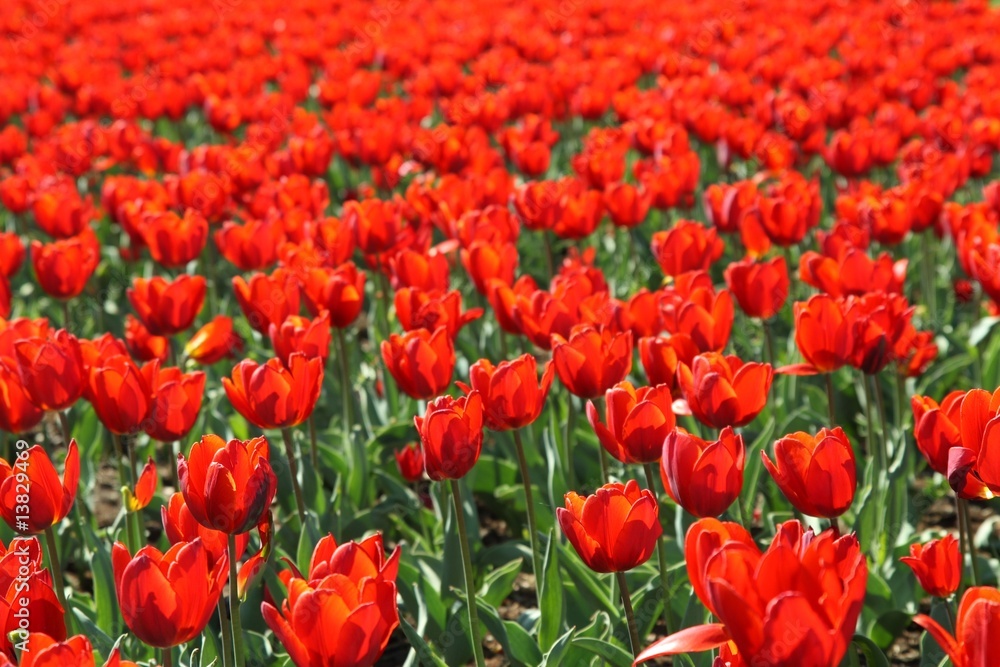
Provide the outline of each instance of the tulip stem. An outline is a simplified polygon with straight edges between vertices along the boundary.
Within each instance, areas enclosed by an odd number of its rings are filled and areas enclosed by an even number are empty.
[[[48,526],[45,530],[46,549],[49,559],[49,565],[53,579],[55,592],[58,600],[64,611],[66,625],[68,629],[72,628],[73,615],[67,603],[64,586],[63,574],[59,557],[55,535],[52,526]]]
[[[61,300],[63,320],[63,326],[66,331],[71,331],[70,312],[69,300]]]
[[[933,232],[928,228],[922,235],[922,273],[924,297],[928,308],[929,321],[936,322],[936,294],[934,286],[934,240],[931,235]]]
[[[172,648],[165,648],[161,650],[162,652],[162,667],[173,667]]]
[[[297,467],[295,449],[293,439],[293,434],[291,428],[284,428],[282,432],[286,453],[288,459],[289,469],[294,495],[302,529],[305,529],[306,521],[306,510],[301,489],[297,477]]]
[[[667,561],[666,548],[664,538],[662,535],[657,539],[657,548],[658,564],[660,571],[660,578],[663,601],[663,619],[667,634],[671,634],[673,631],[671,619],[670,600],[670,582]],[[651,463],[644,463],[644,470],[648,487],[655,494],[655,477],[653,468]]]
[[[970,518],[969,505],[967,499],[960,499],[960,503],[962,507],[961,519],[962,519],[967,540],[967,545],[971,563],[973,578],[973,583],[976,587],[981,585],[981,581],[973,534],[971,530],[971,522]]]
[[[456,514],[456,521],[463,561],[467,602],[471,636],[474,652],[477,667],[485,667],[485,660],[480,633],[476,596],[475,580],[462,503],[460,487],[457,479],[450,480],[453,504]]]
[[[223,651],[222,660],[222,667],[233,667],[233,640],[231,636],[231,630],[229,617],[224,603],[221,599],[218,604],[218,611],[222,636],[222,647]]]
[[[71,432],[66,411],[59,411],[58,413],[61,427],[63,442],[63,446],[68,447],[71,440]]]
[[[235,534],[228,534],[229,562],[229,572],[230,620],[232,629],[234,653],[234,659],[233,664],[237,667],[245,667],[245,654],[243,644],[242,628],[238,584],[236,538]]]
[[[335,329],[338,352],[340,360],[340,368],[342,388],[342,399],[344,415],[344,424],[345,438],[351,432],[353,421],[354,398],[352,389],[350,375],[351,377],[348,355],[348,346],[342,329]]]
[[[776,366],[776,359],[774,350],[773,339],[768,321],[762,318],[761,322],[768,355],[768,361],[772,366]]]
[[[832,372],[825,373],[825,381],[828,404],[829,426],[831,429],[836,427],[835,402],[834,386]]]
[[[615,573],[621,593],[621,598],[625,612],[633,656],[638,656],[641,649],[637,626],[624,572],[619,571]]]
[[[514,429],[513,434],[523,485],[524,485],[530,543],[532,554],[532,567],[537,580],[541,580],[542,570],[537,541],[537,532],[535,512],[529,467],[525,456],[523,444],[519,429]]]
[[[963,597],[965,586],[964,568],[965,558],[968,552],[964,518],[964,505],[962,499],[957,496],[955,497],[956,505],[956,522],[958,530],[960,551],[962,561],[962,575],[959,580],[958,597],[959,601]]]
[[[122,444],[120,436],[118,434],[112,433],[112,439],[115,451],[115,452],[120,484],[124,486],[130,485],[130,481],[125,473],[124,460],[124,454],[122,450]]]
[[[319,465],[315,419],[315,414],[314,412],[309,415],[308,424],[310,440],[310,457],[313,468],[317,470],[319,469]]]
[[[572,393],[568,395],[568,406],[563,443],[563,451],[565,470],[566,483],[568,489],[574,489],[575,483],[573,465],[571,457],[571,447],[572,443],[573,427],[575,420],[575,407]]]

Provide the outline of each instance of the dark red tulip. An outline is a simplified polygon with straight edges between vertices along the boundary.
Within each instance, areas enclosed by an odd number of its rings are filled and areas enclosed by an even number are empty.
[[[743,475],[745,460],[745,448],[742,437],[727,426],[721,432],[717,441],[707,441],[680,430],[673,430],[666,437],[662,446],[661,473],[666,491],[676,503],[697,517],[712,517],[721,515],[738,498],[743,486]]]

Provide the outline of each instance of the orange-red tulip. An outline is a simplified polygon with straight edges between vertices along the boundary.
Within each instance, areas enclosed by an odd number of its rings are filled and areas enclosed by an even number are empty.
[[[624,380],[605,392],[605,423],[600,421],[597,408],[592,401],[588,401],[586,408],[587,417],[601,444],[607,452],[623,463],[653,463],[660,459],[665,438],[677,427],[672,407],[671,387],[664,385],[636,388],[630,383]]]
[[[123,490],[124,504],[128,512],[137,512],[147,507],[152,500],[156,490],[158,477],[157,468],[151,456],[140,473],[134,489],[126,487]]]
[[[312,320],[298,315],[291,315],[279,326],[272,323],[269,328],[269,336],[275,355],[288,367],[290,355],[295,352],[303,353],[307,358],[319,358],[325,363],[329,355],[331,337],[329,311],[324,311],[320,316]]]
[[[22,386],[36,407],[42,410],[61,411],[72,405],[83,393],[87,382],[80,345],[77,339],[64,329],[60,329],[46,339],[37,337],[18,340],[14,345]]]
[[[204,365],[211,365],[225,358],[232,358],[243,349],[243,340],[233,329],[233,321],[229,316],[219,315],[196,332],[185,346],[184,351],[187,356]]]
[[[0,430],[10,433],[22,433],[32,429],[40,423],[44,415],[44,411],[36,407],[25,390],[17,371],[16,359],[5,357],[0,349]]]
[[[116,542],[112,550],[112,562],[119,607],[127,626],[140,641],[152,647],[168,648],[185,643],[201,634],[218,605],[227,577],[229,557],[225,554],[210,563],[208,551],[198,538],[193,541],[177,543],[164,553],[151,546],[142,547],[133,558],[124,544]]]
[[[31,632],[24,640],[21,654],[20,667],[95,667],[94,650],[89,640],[82,634],[60,641],[43,632]],[[135,662],[121,660],[119,647],[115,646],[102,667],[137,667]],[[0,654],[0,667],[13,667],[18,663],[10,662],[5,654]]]
[[[182,217],[171,211],[150,214],[144,218],[142,231],[144,239],[154,260],[166,268],[177,268],[182,267],[199,256],[207,241],[209,229],[208,221],[199,213],[192,209],[187,209]]]
[[[167,504],[161,506],[161,518],[167,540],[172,545],[184,542],[192,542],[199,538],[208,553],[211,564],[228,554],[228,534],[205,526],[196,520],[186,503],[183,494],[179,491],[172,494]],[[236,546],[236,558],[241,559],[249,542],[251,533],[235,534]]]
[[[204,277],[183,274],[171,282],[158,275],[150,279],[135,278],[132,287],[127,290],[127,296],[137,315],[150,333],[160,336],[170,336],[186,330],[192,325],[203,306],[207,290],[207,283]]]
[[[925,614],[919,614],[912,619],[930,634],[950,658],[954,667],[992,667],[996,664],[995,638],[1000,635],[1000,590],[987,587],[972,587],[965,592],[959,605],[954,637],[935,620]]]
[[[824,373],[836,370],[851,360],[854,348],[854,329],[840,301],[827,295],[815,295],[806,302],[798,302],[794,303],[795,337],[796,344],[806,363],[783,368],[781,372],[792,374],[805,374]]]
[[[278,268],[270,275],[255,272],[248,283],[240,276],[233,277],[233,285],[236,299],[251,327],[266,336],[271,323],[280,326],[288,316],[299,313],[300,295],[298,283],[294,274],[282,268]]]
[[[151,362],[141,370],[125,355],[115,355],[99,359],[90,370],[86,395],[91,402],[99,419],[109,431],[117,435],[132,434],[142,429],[152,407],[153,399],[151,384],[158,371],[159,362]]]
[[[25,255],[25,248],[20,236],[13,232],[0,232],[0,275],[10,278],[17,273],[23,262]]]
[[[482,449],[484,416],[483,395],[474,390],[466,396],[456,399],[449,396],[443,396],[430,401],[424,414],[415,416],[414,421],[419,434],[424,457],[425,471],[431,480],[458,479],[465,476],[478,460]]]
[[[961,406],[966,393],[957,390],[948,394],[940,405],[930,397],[916,395],[910,398],[914,421],[913,434],[917,447],[927,461],[932,470],[943,475],[947,475],[950,450],[962,445],[962,431]]]
[[[148,361],[157,360],[165,363],[169,355],[169,339],[163,336],[153,335],[139,319],[130,314],[125,317],[125,341],[129,354],[140,361]]]
[[[157,373],[149,378],[153,397],[149,417],[143,424],[143,429],[151,438],[165,442],[170,442],[183,439],[193,427],[201,408],[206,380],[206,375],[202,370],[184,374],[178,367],[167,367],[158,369]]]
[[[656,499],[651,491],[641,488],[633,479],[624,484],[610,483],[600,488],[592,495],[585,498],[572,491],[565,495],[565,508],[557,508],[557,519],[563,532],[583,561],[593,571],[603,573],[628,571],[647,561],[651,556],[662,533]]]
[[[486,424],[489,429],[497,431],[520,428],[534,422],[542,412],[554,374],[554,368],[550,362],[546,364],[539,382],[537,370],[537,359],[532,355],[526,354],[510,361],[504,361],[494,367],[492,363],[482,358],[470,367],[470,386],[458,383],[466,393],[476,389],[483,397]]]
[[[12,529],[21,534],[31,534],[40,533],[60,522],[69,512],[75,500],[80,476],[78,447],[74,438],[69,444],[65,460],[62,481],[45,450],[38,444],[20,452],[11,464],[0,458],[0,514]],[[29,493],[23,492],[26,484],[29,488]]]
[[[585,399],[596,398],[626,377],[631,369],[633,357],[632,338],[631,331],[615,334],[609,329],[581,325],[574,328],[568,339],[556,334],[552,334],[553,362],[559,379],[572,394]]]
[[[673,389],[676,385],[676,373],[679,363],[690,365],[699,351],[689,336],[682,334],[675,334],[668,337],[640,337],[638,347],[640,360],[648,381],[652,385],[667,385]]]
[[[214,240],[222,255],[241,271],[257,271],[265,269],[274,264],[278,257],[278,253],[285,239],[284,231],[279,221],[275,219],[262,220],[252,219],[241,225],[231,221],[225,223],[219,231],[215,232]]]
[[[450,337],[454,340],[463,326],[481,317],[484,312],[482,308],[472,308],[465,312],[461,311],[461,293],[457,290],[446,292],[437,291],[427,292],[414,288],[405,287],[397,291],[394,300],[396,316],[403,329],[407,331],[422,329],[433,331],[440,327],[446,328]]]
[[[309,271],[303,281],[303,292],[307,309],[315,317],[325,310],[330,313],[330,322],[333,327],[342,329],[353,323],[360,313],[363,305],[365,276],[353,263],[349,262],[336,269],[317,268]]]
[[[419,329],[407,332],[403,335],[391,334],[389,340],[381,342],[381,353],[383,362],[401,390],[408,395],[419,400],[426,400],[443,392],[451,382],[456,358],[452,340],[445,327],[439,327],[432,333],[424,329]]]
[[[249,421],[260,428],[269,429],[283,429],[298,425],[307,419],[312,412],[322,390],[323,368],[322,360],[318,358],[307,359],[303,353],[295,352],[290,355],[288,367],[284,366],[280,359],[273,358],[261,365],[247,358],[234,367],[231,377],[224,377],[222,381],[227,395],[234,408]]]
[[[263,514],[268,510],[276,491],[277,479],[269,463],[267,442],[262,436],[246,441],[234,439],[227,442],[217,435],[208,434],[193,445],[187,460],[182,454],[178,455],[178,475],[181,492],[192,515],[203,526],[229,534],[246,533],[259,523]]]
[[[651,238],[651,249],[654,257],[665,275],[675,277],[690,271],[705,270],[721,256],[724,246],[716,230],[690,220],[678,220],[670,230],[656,232]]]
[[[606,186],[603,193],[605,205],[614,225],[621,227],[630,228],[637,226],[645,220],[653,199],[653,193],[642,185],[634,185],[624,182],[618,182]]]
[[[753,421],[766,405],[768,393],[773,379],[773,370],[769,364],[742,361],[737,357],[710,352],[696,356],[690,366],[682,363],[678,365],[678,384],[694,416],[701,422],[714,428],[743,426]]]
[[[64,611],[53,588],[50,572],[42,567],[40,560],[29,555],[27,547],[21,553],[9,551],[4,561],[18,561],[16,578],[12,576],[3,588],[5,592],[0,599],[0,666],[7,660],[15,658],[15,646],[21,650],[21,665],[32,658],[24,651],[25,643],[24,633],[43,633],[57,640],[64,640],[67,634]]]
[[[856,461],[852,445],[840,426],[832,429],[823,428],[814,436],[801,431],[777,440],[774,447],[774,463],[763,450],[761,455],[765,466],[785,496],[796,509],[809,516],[831,518],[839,516],[849,509],[853,501],[857,485]]]
[[[900,562],[904,563],[912,569],[920,584],[929,595],[945,598],[949,597],[958,590],[961,582],[962,570],[962,558],[956,538],[950,534],[940,539],[932,540],[924,544],[915,543],[910,546],[910,556],[899,558]]]
[[[768,319],[775,316],[782,308],[788,296],[790,283],[785,258],[780,255],[767,262],[757,262],[746,260],[730,264],[725,271],[726,282],[740,307],[749,317]]]
[[[422,479],[424,471],[423,451],[417,443],[410,443],[406,446],[393,453],[401,476],[408,482],[413,483]]]
[[[743,477],[745,461],[745,448],[742,436],[734,433],[731,427],[726,426],[721,432],[717,441],[709,442],[680,430],[674,430],[666,436],[662,446],[661,473],[666,491],[676,503],[692,514],[699,517],[711,517],[721,515],[738,498],[743,486]]]
[[[38,283],[46,294],[59,299],[71,299],[79,295],[98,266],[100,259],[100,245],[93,231],[88,226],[80,235],[46,244],[36,240],[31,242],[31,260]]]

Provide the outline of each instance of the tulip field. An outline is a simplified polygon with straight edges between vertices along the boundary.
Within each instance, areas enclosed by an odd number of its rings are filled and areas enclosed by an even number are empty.
[[[694,667],[1000,667],[1000,10],[984,0],[710,0],[687,2],[584,0],[2,0],[0,21],[0,667],[579,667],[655,665]]]

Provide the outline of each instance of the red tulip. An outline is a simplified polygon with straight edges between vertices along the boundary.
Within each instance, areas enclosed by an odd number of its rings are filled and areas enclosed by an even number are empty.
[[[553,378],[554,369],[551,363],[546,364],[539,382],[537,371],[537,361],[534,356],[526,354],[511,361],[504,361],[495,367],[487,359],[481,359],[470,367],[470,385],[458,383],[465,392],[477,391],[483,396],[486,424],[489,429],[498,431],[521,428],[534,422],[541,413]]]
[[[419,433],[423,451],[426,474],[433,480],[459,479],[465,476],[478,460],[483,443],[483,396],[475,389],[467,396],[457,399],[445,395],[429,402],[424,416],[414,416],[414,422]]]
[[[774,463],[763,450],[761,454],[765,466],[785,496],[796,509],[809,516],[831,518],[839,516],[848,510],[853,502],[857,484],[855,455],[851,444],[846,435],[839,426],[832,429],[823,428],[814,436],[798,431],[775,442]]]
[[[676,386],[677,368],[680,363],[690,365],[699,351],[689,336],[682,334],[675,334],[668,337],[640,337],[638,347],[640,360],[648,381],[652,385],[665,385],[672,388]]]
[[[78,447],[74,438],[69,444],[65,460],[63,478],[60,479],[48,455],[40,445],[35,445],[19,452],[12,464],[0,458],[0,514],[11,528],[22,535],[40,533],[55,525],[67,516],[75,500],[80,475]],[[24,493],[25,485],[29,487],[30,493]]]
[[[43,632],[31,632],[24,640],[21,655],[20,667],[94,667],[94,650],[89,640],[83,634],[61,641],[57,640]],[[121,660],[119,650],[116,645],[103,667],[137,667],[135,662]],[[17,663],[7,661],[5,654],[0,654],[0,667],[13,666]]]
[[[962,432],[961,409],[963,400],[966,396],[965,392],[956,390],[948,394],[939,406],[932,398],[916,395],[910,398],[914,421],[913,434],[917,447],[927,461],[932,470],[946,476],[948,470],[948,462],[951,448],[962,446]]]
[[[20,236],[13,232],[0,232],[0,275],[9,278],[18,272],[23,262],[25,255],[25,248]]]
[[[241,275],[233,278],[233,285],[236,299],[250,326],[263,335],[267,335],[270,324],[281,325],[288,316],[299,313],[300,293],[295,275],[284,269],[278,268],[270,275],[255,273],[247,283]]]
[[[331,325],[337,328],[345,328],[355,321],[363,306],[365,274],[357,269],[353,263],[349,262],[333,270],[323,268],[313,269],[307,273],[303,281],[303,291],[307,309],[315,317],[325,310],[330,312]]]
[[[408,482],[413,483],[420,481],[423,477],[424,467],[423,453],[418,443],[411,443],[393,453],[401,476]]]
[[[678,220],[670,230],[656,232],[651,238],[651,249],[654,257],[665,275],[675,277],[690,271],[705,270],[721,256],[724,246],[722,240],[718,238],[716,230],[690,220]]]
[[[312,320],[296,315],[291,315],[279,326],[272,323],[269,328],[269,336],[274,352],[287,368],[292,353],[299,352],[303,354],[308,358],[319,358],[325,364],[329,354],[331,336],[329,311],[324,311],[321,316]]]
[[[276,357],[261,365],[247,358],[234,367],[231,378],[225,376],[222,381],[227,395],[234,408],[255,426],[266,429],[271,428],[282,429],[295,426],[306,420],[312,412],[322,390],[323,368],[322,360],[318,358],[308,359],[300,352],[291,353],[287,369]]]
[[[34,337],[17,340],[14,345],[22,386],[36,407],[42,410],[60,411],[72,406],[83,393],[87,382],[80,345],[77,339],[65,330],[60,329],[46,339]]]
[[[26,637],[33,633],[45,633],[60,640],[66,638],[65,615],[52,584],[51,573],[43,567],[41,546],[36,538],[13,538],[8,547],[0,543],[0,623],[0,666],[7,660],[15,657],[15,644],[22,648]],[[22,651],[22,661],[30,656]]]
[[[269,463],[267,442],[262,436],[244,442],[234,439],[227,442],[218,436],[209,434],[204,436],[192,446],[189,458],[178,454],[178,474],[181,492],[192,515],[203,526],[229,534],[239,534],[247,532],[257,525],[269,507],[276,491],[277,479]]]
[[[199,213],[192,209],[187,209],[182,217],[171,211],[150,214],[145,217],[142,231],[144,239],[150,250],[151,255],[156,262],[167,268],[177,268],[182,267],[199,256],[207,241],[209,229],[208,221]]]
[[[678,383],[693,414],[701,422],[714,428],[745,426],[752,421],[765,407],[774,372],[769,364],[742,361],[736,356],[726,357],[720,354],[710,352],[696,356],[691,365],[678,364]]]
[[[17,371],[16,360],[9,357],[5,358],[0,350],[0,430],[15,434],[29,431],[40,423],[44,415],[44,411],[35,406],[23,386]]]
[[[898,559],[911,568],[923,588],[932,596],[946,598],[956,592],[960,586],[962,573],[962,557],[959,550],[959,543],[952,534],[943,538],[929,541],[925,544],[912,544],[910,548],[910,556]]]
[[[710,442],[676,429],[667,435],[662,447],[661,474],[666,491],[676,503],[692,514],[699,517],[712,517],[720,515],[738,498],[743,486],[743,477],[745,458],[745,448],[742,437],[727,426],[721,432],[718,440]]]
[[[950,658],[954,667],[994,667],[996,655],[993,643],[1000,634],[1000,591],[994,588],[984,587],[973,587],[966,590],[959,605],[954,637],[930,616],[919,614],[912,619],[930,634]]]
[[[123,490],[124,504],[128,512],[136,512],[140,511],[149,505],[156,491],[158,475],[155,463],[151,456],[141,472],[134,489],[126,487]]]
[[[463,264],[477,291],[481,294],[485,295],[489,293],[490,285],[493,280],[499,280],[508,286],[513,283],[519,259],[518,251],[516,245],[511,242],[499,244],[484,240],[476,240],[467,249],[463,249],[461,255]]]
[[[124,332],[126,345],[129,353],[139,361],[148,361],[157,360],[164,363],[169,355],[170,340],[163,336],[153,335],[140,320],[131,315],[126,315]]]
[[[277,260],[279,251],[285,239],[284,231],[279,221],[275,219],[262,220],[250,219],[243,226],[231,221],[226,223],[214,235],[214,240],[222,255],[241,271],[257,271],[266,269]]]
[[[79,295],[98,266],[100,259],[100,246],[95,233],[87,226],[80,235],[60,240],[44,245],[36,240],[31,242],[31,261],[39,285],[46,294],[59,299],[71,299]]]
[[[140,320],[153,335],[167,336],[176,334],[190,328],[203,306],[207,288],[206,280],[201,276],[192,276],[185,274],[172,281],[157,276],[150,279],[136,278],[131,288],[127,290],[128,298]]]
[[[784,257],[778,256],[768,262],[756,262],[749,260],[733,263],[728,266],[725,273],[727,283],[741,309],[750,317],[765,319],[773,317],[782,309],[789,293],[789,278]]]
[[[300,573],[293,572],[294,576],[307,579],[310,585],[315,586],[331,575],[342,575],[354,581],[359,581],[365,578],[394,582],[397,577],[401,550],[399,546],[387,557],[385,551],[382,534],[377,533],[359,542],[351,541],[338,545],[332,535],[325,536],[318,541],[312,553],[307,577],[302,577]]]
[[[142,429],[151,409],[153,400],[151,384],[158,372],[159,362],[151,362],[141,370],[125,355],[115,355],[99,360],[90,370],[86,395],[91,402],[99,419],[109,431],[117,435],[132,434]]]
[[[552,334],[553,362],[559,379],[571,393],[585,399],[596,398],[626,377],[631,369],[633,354],[631,331],[614,335],[609,329],[582,325],[574,328],[568,340],[557,334]]]
[[[202,364],[211,365],[225,358],[232,357],[243,350],[243,339],[233,331],[233,320],[227,316],[219,315],[196,332],[185,346],[184,351],[187,356]]]
[[[143,424],[144,431],[152,438],[166,443],[183,439],[193,427],[201,408],[206,379],[205,372],[182,373],[178,367],[160,368],[150,379],[153,400],[148,419]]]
[[[803,374],[824,373],[836,370],[850,361],[854,348],[854,329],[839,301],[826,295],[815,295],[806,302],[798,302],[794,303],[795,337],[796,344],[807,363],[784,368],[781,372],[793,374]]]
[[[633,228],[640,224],[645,220],[653,199],[653,193],[641,184],[637,186],[624,182],[619,182],[606,185],[603,193],[605,205],[613,223],[618,227]]]
[[[133,557],[122,543],[116,542],[112,550],[112,562],[119,607],[127,626],[140,641],[152,647],[168,648],[188,642],[202,633],[219,602],[227,577],[229,556],[224,554],[213,563],[209,561],[208,551],[198,538],[191,542],[177,543],[164,553],[151,546],[142,547]]]
[[[631,383],[624,380],[605,392],[605,424],[600,421],[597,409],[592,401],[588,401],[586,408],[587,417],[603,448],[618,460],[626,464],[635,463],[644,464],[658,461],[662,455],[664,439],[677,427],[672,407],[670,387],[664,385],[635,389]]]
[[[610,483],[598,489],[594,495],[584,498],[573,492],[565,494],[565,508],[557,508],[557,519],[563,532],[583,561],[593,571],[603,573],[628,571],[647,561],[653,553],[662,530],[659,520],[657,501],[651,491],[640,488],[633,479],[626,484]]]
[[[187,543],[199,539],[207,551],[210,563],[214,563],[228,554],[228,535],[217,530],[204,526],[195,519],[181,492],[174,492],[166,505],[161,506],[161,518],[165,534],[169,544]],[[241,559],[250,540],[250,532],[235,535],[236,545],[235,559]]]
[[[424,329],[419,329],[407,332],[403,335],[392,334],[389,339],[381,343],[381,355],[387,369],[395,380],[401,391],[418,400],[426,400],[443,392],[451,382],[455,361],[455,353],[452,341],[445,327],[439,327],[432,333]]]
[[[452,339],[457,338],[459,331],[467,324],[479,318],[483,313],[483,308],[474,308],[461,313],[461,293],[457,290],[446,292],[425,292],[415,288],[405,287],[396,292],[394,300],[396,316],[404,330],[424,329],[431,331],[444,326]]]

